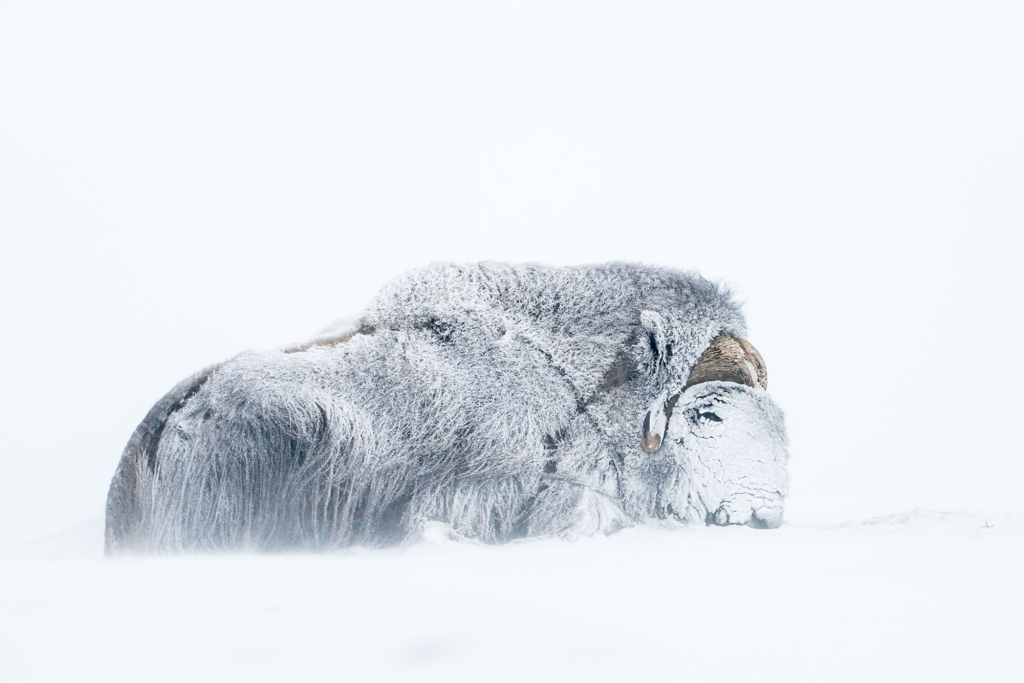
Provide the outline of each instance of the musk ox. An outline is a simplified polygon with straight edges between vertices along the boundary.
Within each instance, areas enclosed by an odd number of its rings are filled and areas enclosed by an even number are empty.
[[[113,477],[106,508],[106,551],[333,549],[351,545],[388,546],[415,538],[426,522],[441,522],[461,536],[493,544],[528,536],[578,537],[643,524],[743,524],[766,529],[780,525],[788,486],[786,439],[782,413],[768,395],[765,365],[746,335],[739,307],[725,288],[691,273],[624,263],[564,268],[482,263],[473,265],[437,264],[403,275],[384,287],[354,325],[301,346],[265,352],[246,352],[185,379],[154,406],[131,437]]]

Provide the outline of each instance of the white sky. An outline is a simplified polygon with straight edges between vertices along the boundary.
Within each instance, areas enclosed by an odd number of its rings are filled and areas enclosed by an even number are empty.
[[[746,302],[751,338],[769,363],[770,389],[788,414],[792,442],[790,519],[828,521],[924,506],[1023,509],[1021,256],[1024,213],[1024,4],[1013,2],[538,4],[445,4],[204,2],[5,2],[0,8],[0,547],[49,532],[101,511],[110,477],[129,434],[154,401],[186,374],[249,347],[270,347],[304,338],[339,317],[356,314],[381,284],[406,269],[437,260],[540,261],[554,265],[632,259],[690,269],[730,282]]]

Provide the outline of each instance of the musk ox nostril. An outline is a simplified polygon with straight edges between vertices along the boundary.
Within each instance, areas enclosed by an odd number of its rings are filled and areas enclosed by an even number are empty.
[[[751,518],[747,525],[752,528],[759,529],[766,529],[770,528],[767,522],[755,514]]]
[[[761,510],[753,513],[750,520],[747,524],[749,527],[759,529],[771,529],[778,528],[782,523],[783,516],[781,511],[771,511]]]
[[[710,525],[725,526],[730,524],[730,518],[729,514],[723,506],[714,511],[708,511],[705,520],[706,525]]]

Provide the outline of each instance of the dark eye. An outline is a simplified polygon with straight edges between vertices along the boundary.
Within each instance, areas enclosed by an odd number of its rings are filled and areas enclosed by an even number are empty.
[[[705,420],[710,421],[717,422],[721,422],[722,420],[718,415],[712,412],[700,412],[699,417]]]

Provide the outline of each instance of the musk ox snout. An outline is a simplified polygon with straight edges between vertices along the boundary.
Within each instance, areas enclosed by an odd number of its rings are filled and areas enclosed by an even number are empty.
[[[718,526],[743,525],[758,529],[774,529],[782,525],[784,513],[784,503],[781,493],[777,492],[777,496],[773,499],[767,501],[763,499],[756,501],[742,500],[732,500],[724,502],[713,513],[709,512],[705,519],[705,524]],[[751,507],[751,501],[758,507]]]
[[[692,386],[684,392],[677,403],[670,433],[677,460],[690,475],[684,479],[690,487],[687,498],[697,507],[695,517],[713,525],[747,525],[757,528],[776,528],[782,524],[785,498],[789,489],[787,439],[781,412],[764,389],[728,382],[713,381]]]

